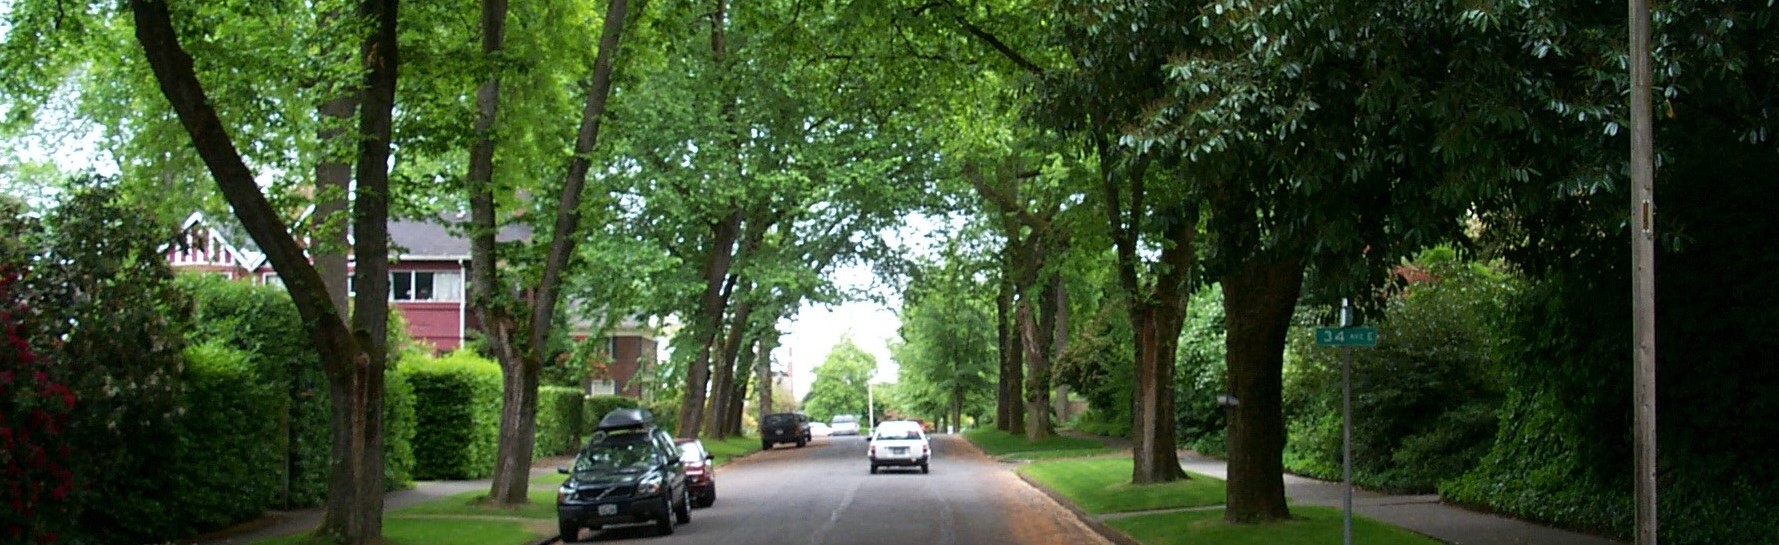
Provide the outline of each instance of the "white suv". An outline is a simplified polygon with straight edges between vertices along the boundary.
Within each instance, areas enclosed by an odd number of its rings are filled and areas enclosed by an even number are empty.
[[[881,466],[918,466],[922,473],[928,473],[931,454],[931,447],[927,436],[919,423],[911,421],[888,421],[879,423],[869,438],[868,456],[871,466],[871,473],[875,474]]]
[[[835,436],[846,435],[860,435],[860,429],[857,416],[849,414],[834,415],[831,420],[831,429],[830,434]]]

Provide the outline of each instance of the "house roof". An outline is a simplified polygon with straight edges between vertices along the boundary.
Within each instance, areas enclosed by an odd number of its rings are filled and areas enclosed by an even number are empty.
[[[469,218],[467,213],[447,212],[428,219],[392,219],[387,226],[394,259],[409,261],[438,260],[466,260],[470,258],[470,242],[465,233]],[[239,227],[233,217],[224,217],[220,221],[195,211],[184,223],[185,230],[200,225],[215,231],[233,259],[245,270],[256,270],[267,264],[268,258]],[[530,226],[510,224],[501,228],[496,237],[497,242],[510,242],[528,240],[531,234]],[[292,223],[297,229],[310,218],[313,206]]]
[[[389,236],[393,248],[402,260],[447,259],[468,259],[470,255],[470,242],[465,232],[469,218],[467,213],[452,212],[441,214],[435,218],[425,220],[403,219],[391,221],[388,226]],[[497,242],[510,242],[530,239],[531,232],[528,225],[507,225],[500,229],[496,237]]]

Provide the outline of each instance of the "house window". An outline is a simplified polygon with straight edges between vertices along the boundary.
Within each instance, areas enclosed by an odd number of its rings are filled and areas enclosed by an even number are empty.
[[[589,382],[588,391],[589,395],[599,396],[602,395],[607,396],[616,395],[616,386],[614,382],[609,380],[595,380]]]
[[[391,275],[390,287],[391,299],[397,301],[460,301],[463,287],[461,274],[454,272],[405,271],[393,271]]]
[[[265,273],[261,275],[261,284],[266,286],[283,287],[284,285],[281,279],[277,273]]]

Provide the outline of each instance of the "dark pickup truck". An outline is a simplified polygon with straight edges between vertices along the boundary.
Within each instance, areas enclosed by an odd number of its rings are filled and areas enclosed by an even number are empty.
[[[761,438],[763,450],[770,450],[775,444],[784,443],[795,443],[797,447],[804,447],[811,439],[811,434],[808,417],[802,414],[792,413],[778,413],[765,416],[760,425]]]

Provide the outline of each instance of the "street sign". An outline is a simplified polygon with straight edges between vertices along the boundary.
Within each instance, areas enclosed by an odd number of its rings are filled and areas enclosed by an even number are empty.
[[[1352,347],[1376,347],[1378,336],[1376,328],[1362,326],[1341,328],[1331,327],[1317,327],[1316,332],[1316,345],[1321,346]]]

